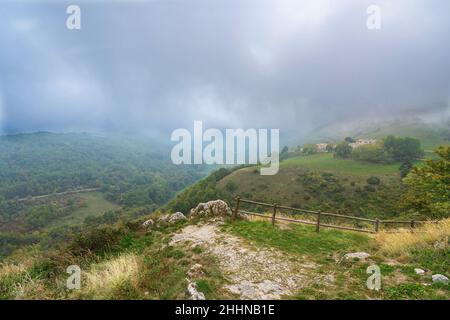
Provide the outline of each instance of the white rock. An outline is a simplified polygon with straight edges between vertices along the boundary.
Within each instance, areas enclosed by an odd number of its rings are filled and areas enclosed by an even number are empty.
[[[144,221],[142,225],[145,229],[146,228],[150,226],[154,225],[154,221],[151,219],[146,220],[145,223]]]
[[[348,253],[344,255],[344,258],[347,259],[347,260],[356,258],[357,259],[363,260],[371,256],[369,254],[365,252],[356,252],[354,253]]]
[[[187,219],[184,214],[180,212],[177,212],[171,215],[170,216],[168,220],[169,223],[174,223],[180,220],[185,220]]]
[[[415,268],[414,270],[416,274],[417,274],[421,275],[425,273],[425,270],[419,268]]]
[[[196,208],[190,210],[190,218],[199,217],[210,217],[217,216],[221,217],[233,214],[227,203],[222,200],[214,200],[204,203],[199,203]]]
[[[172,224],[180,220],[184,220],[187,219],[185,215],[184,214],[180,212],[178,212],[171,214],[167,214],[160,217],[158,221],[161,222],[168,223]]]
[[[450,279],[445,276],[441,274],[436,274],[432,275],[432,281],[435,283],[448,283]]]
[[[187,290],[190,296],[190,300],[205,300],[205,297],[203,293],[198,291],[197,288],[197,284],[193,282],[190,282],[188,285]]]

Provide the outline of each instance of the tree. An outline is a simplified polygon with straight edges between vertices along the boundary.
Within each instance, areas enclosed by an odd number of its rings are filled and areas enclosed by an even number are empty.
[[[335,150],[335,154],[337,157],[344,158],[349,158],[352,152],[352,148],[349,144],[349,143],[345,141],[338,143]]]
[[[349,143],[353,143],[357,141],[351,137],[347,137],[343,140]]]
[[[406,187],[406,191],[402,201],[402,207],[408,210],[417,212],[431,218],[441,218],[450,216],[450,146],[442,146],[434,151],[441,158],[437,160],[427,160],[425,165],[421,167],[414,167],[403,181]]]
[[[331,144],[327,144],[326,149],[327,153],[328,151],[329,153],[334,151],[334,146]]]
[[[285,145],[281,151],[279,159],[280,157],[280,161],[286,159],[289,155],[289,148],[286,146]]]
[[[315,145],[313,144],[306,144],[303,146],[302,153],[303,153],[307,155],[309,155],[317,153],[317,149]]]
[[[402,163],[399,169],[402,178],[406,177],[413,167],[413,165],[411,161],[406,161]]]
[[[420,140],[408,137],[403,138],[391,136],[389,136],[384,139],[383,143],[385,151],[392,155],[393,160],[401,162],[412,161],[423,156],[423,151],[421,148]]]

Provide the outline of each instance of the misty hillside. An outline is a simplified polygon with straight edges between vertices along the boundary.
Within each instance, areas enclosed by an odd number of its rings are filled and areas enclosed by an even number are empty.
[[[405,213],[399,201],[403,191],[402,178],[402,161],[364,161],[351,158],[347,159],[337,158],[334,152],[321,152],[314,154],[303,154],[295,147],[283,157],[278,174],[271,176],[261,176],[257,165],[229,170],[223,169],[200,181],[184,191],[168,204],[169,209],[184,211],[195,203],[216,197],[232,202],[237,195],[247,199],[271,203],[276,203],[297,208],[322,210],[364,217],[387,218],[407,216],[422,219],[427,218],[418,214]],[[441,127],[435,127],[409,122],[403,125],[389,122],[384,125],[379,124],[375,127],[359,124],[359,129],[350,131],[333,131],[337,127],[323,128],[321,132],[329,132],[330,136],[327,140],[319,137],[306,141],[311,142],[326,142],[337,143],[345,137],[363,138],[374,138],[380,142],[389,135],[417,139],[421,149],[425,151],[425,157],[436,157],[432,150],[441,145],[449,145],[450,140],[447,131]],[[423,161],[416,159],[410,159],[415,165],[421,166]]]
[[[400,136],[406,136],[419,139],[426,150],[431,150],[442,144],[448,144],[450,140],[450,136],[449,129],[450,125],[449,120],[440,119],[440,121],[426,122],[420,119],[409,116],[403,118],[399,118],[375,120],[366,120],[347,122],[343,121],[338,123],[331,123],[325,126],[320,127],[310,132],[303,140],[305,143],[312,142],[316,143],[321,142],[334,142],[349,136],[357,138],[381,138],[389,135]]]
[[[189,185],[204,175],[207,169],[194,166],[174,166],[168,157],[171,149],[167,146],[143,137],[123,136],[104,136],[70,133],[64,134],[43,133],[13,135],[0,137],[0,199],[10,199],[41,195],[76,189],[89,188],[99,188],[111,198],[122,204],[130,206],[149,204],[161,205],[170,198],[178,191]]]
[[[0,258],[23,246],[40,243],[45,247],[50,246],[62,240],[67,229],[104,223],[113,223],[123,218],[134,217],[151,212],[167,202],[178,192],[204,176],[211,168],[195,166],[174,166],[166,156],[171,151],[166,145],[150,141],[144,137],[128,136],[103,136],[76,133],[58,134],[41,132],[41,133],[0,136]]]

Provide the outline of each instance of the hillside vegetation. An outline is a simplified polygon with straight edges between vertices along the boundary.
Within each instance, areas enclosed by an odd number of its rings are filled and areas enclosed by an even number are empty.
[[[170,199],[178,192],[207,174],[208,167],[190,166],[175,166],[165,156],[168,152],[168,147],[140,137],[128,136],[98,136],[90,134],[57,134],[41,132],[41,133],[0,136],[0,259],[8,255],[19,247],[40,243],[46,248],[64,239],[66,230],[75,227],[108,223],[114,223],[123,218],[131,218],[152,212]],[[98,192],[55,195],[64,192],[95,187]]]
[[[449,283],[433,281],[432,275],[449,276],[449,243],[450,233],[447,209],[450,202],[449,179],[450,148],[439,148],[433,160],[415,162],[416,168],[410,168],[404,179],[400,173],[400,164],[368,162],[336,157],[330,152],[307,155],[284,151],[278,175],[260,176],[259,166],[221,168],[189,186],[186,181],[198,177],[199,172],[191,176],[189,169],[156,162],[149,166],[144,163],[145,154],[126,149],[128,154],[112,154],[100,148],[96,155],[86,154],[76,144],[72,147],[80,153],[76,161],[63,164],[46,186],[53,190],[48,197],[17,201],[21,185],[46,179],[58,164],[38,162],[31,173],[21,175],[28,164],[20,164],[9,178],[17,182],[10,189],[5,182],[0,190],[19,191],[14,198],[3,199],[0,208],[0,299],[187,299],[191,297],[188,288],[194,287],[209,299],[450,299]],[[248,199],[300,208],[382,219],[442,219],[436,223],[428,222],[413,230],[390,229],[373,235],[321,228],[319,233],[311,226],[277,221],[275,226],[258,218],[240,217],[234,221],[228,215],[208,217],[189,214],[199,203],[221,198],[234,208],[236,194]],[[74,182],[86,181],[86,186],[99,186],[98,190],[85,193],[54,195],[60,181],[70,181],[65,187],[75,188]],[[66,289],[67,269],[69,265],[78,265],[82,271],[82,286],[80,290]],[[383,277],[381,291],[367,289],[367,267],[374,264],[379,266]],[[89,176],[80,175],[80,164],[89,165],[91,157],[93,162]],[[8,155],[1,165],[13,168],[16,164],[13,156]],[[46,144],[52,151],[59,150],[61,142],[57,136],[54,145],[47,140]],[[168,222],[176,211],[184,213],[188,218]],[[365,258],[348,258],[347,253],[365,253]],[[267,209],[254,204],[252,211],[266,213]],[[97,167],[98,157],[105,157],[102,168]],[[180,175],[188,180],[172,182]],[[47,158],[55,161],[63,159],[52,155]],[[16,157],[23,153],[16,144]]]
[[[431,275],[436,273],[449,274],[448,257],[448,239],[450,232],[448,221],[418,229],[414,242],[382,233],[376,237],[335,230],[324,229],[317,234],[311,226],[280,224],[274,227],[269,222],[241,220],[233,222],[228,219],[219,224],[210,220],[183,220],[171,225],[156,225],[146,229],[141,226],[142,220],[114,226],[91,229],[87,228],[71,236],[65,244],[50,254],[43,254],[32,248],[19,252],[7,259],[0,267],[0,298],[41,299],[184,299],[189,298],[186,288],[191,281],[209,299],[245,298],[261,292],[257,291],[246,292],[237,290],[242,285],[251,285],[265,292],[266,288],[251,283],[258,281],[279,291],[277,281],[292,283],[280,298],[288,299],[450,299],[450,285],[431,282]],[[78,264],[83,271],[81,290],[69,290],[65,288],[66,266]],[[374,264],[380,267],[382,275],[382,288],[378,291],[369,290],[366,285],[368,266]],[[364,259],[345,259],[345,253],[367,251],[370,256]],[[174,242],[174,238],[184,234],[197,242]],[[419,275],[414,272],[415,267],[425,269],[425,274]],[[208,229],[212,238],[202,238]],[[229,268],[236,265],[240,266],[238,271]],[[263,270],[274,270],[269,273]]]

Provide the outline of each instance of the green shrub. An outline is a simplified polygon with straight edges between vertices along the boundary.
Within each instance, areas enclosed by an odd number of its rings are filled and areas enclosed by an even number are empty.
[[[371,185],[379,185],[381,182],[380,178],[379,178],[375,176],[372,176],[367,179],[367,183]]]

